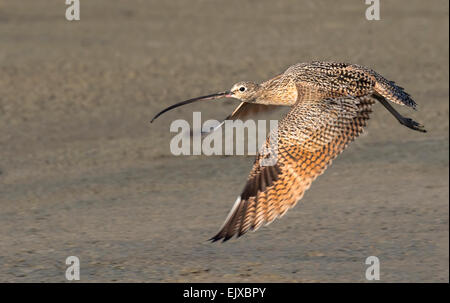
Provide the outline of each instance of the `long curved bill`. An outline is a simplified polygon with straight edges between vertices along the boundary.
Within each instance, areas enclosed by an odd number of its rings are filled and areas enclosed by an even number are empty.
[[[157,114],[155,115],[151,121],[151,123],[157,118],[164,113],[173,109],[181,106],[187,104],[199,101],[208,100],[226,97],[231,97],[231,92],[229,91],[223,91],[225,92],[221,92],[209,95],[198,97],[180,102],[170,106],[161,111]]]

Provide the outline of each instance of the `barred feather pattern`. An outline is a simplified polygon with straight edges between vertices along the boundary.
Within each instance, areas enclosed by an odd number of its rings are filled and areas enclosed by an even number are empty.
[[[359,96],[375,93],[396,104],[405,105],[409,107],[416,108],[416,103],[403,88],[395,84],[395,82],[388,80],[370,68],[354,64],[316,61],[309,63],[300,63],[292,66],[284,72],[283,78],[288,78],[297,83],[308,84],[327,92],[334,92],[342,95]]]
[[[279,123],[276,150],[269,138],[257,157],[242,193],[220,230],[211,240],[216,241],[221,240],[225,241],[235,236],[241,236],[250,230],[254,231],[263,225],[269,223],[282,216],[300,200],[313,181],[331,164],[332,160],[344,150],[350,142],[362,133],[371,112],[371,108],[375,101],[371,96],[352,97],[342,97],[327,97],[319,102],[305,99],[293,106],[291,110]],[[277,158],[276,164],[272,166],[262,166],[261,161],[270,152],[276,152]]]

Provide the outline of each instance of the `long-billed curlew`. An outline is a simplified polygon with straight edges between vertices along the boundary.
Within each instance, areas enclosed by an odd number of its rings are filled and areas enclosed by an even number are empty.
[[[422,132],[426,132],[423,126],[409,118],[404,117],[391,106],[388,101],[413,108],[417,105],[404,90],[393,82],[386,79],[371,69],[353,64],[326,62],[299,63],[290,67],[283,73],[260,84],[249,82],[239,82],[233,85],[231,90],[187,100],[171,106],[157,114],[152,121],[165,112],[179,106],[197,101],[227,97],[235,98],[241,101],[239,105],[227,119],[235,119],[253,110],[269,105],[293,106],[279,123],[277,131],[277,163],[272,166],[261,166],[264,154],[258,154],[241,195],[237,199],[219,232],[209,240],[216,241],[222,239],[226,241],[235,235],[240,236],[250,230],[256,231],[263,223],[268,224],[294,206],[299,201],[314,179],[322,174],[336,156],[342,152],[349,143],[362,133],[371,112],[372,105],[378,100],[403,126]],[[271,146],[268,139],[262,149],[270,150]]]

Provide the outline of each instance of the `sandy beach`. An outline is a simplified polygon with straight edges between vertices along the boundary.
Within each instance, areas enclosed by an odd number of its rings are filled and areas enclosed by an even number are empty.
[[[77,256],[80,260],[81,282],[366,282],[364,260],[371,255],[380,259],[381,282],[449,282],[449,78],[448,1],[382,1],[380,21],[366,21],[363,1],[160,1],[81,1],[81,21],[66,21],[64,1],[0,1],[0,282],[65,282],[66,257]],[[376,104],[365,134],[352,143],[314,183],[296,207],[267,227],[225,243],[211,243],[206,240],[215,234],[241,191],[254,160],[253,156],[175,156],[170,153],[170,123],[176,119],[192,120],[192,111],[201,111],[203,119],[221,119],[228,115],[238,103],[232,99],[194,104],[172,111],[151,124],[150,119],[163,108],[181,100],[225,90],[240,80],[264,81],[282,72],[292,64],[315,60],[343,61],[368,66],[403,87],[418,104],[418,111],[395,105],[397,110],[425,125],[427,134],[416,132],[400,125],[380,104]]]

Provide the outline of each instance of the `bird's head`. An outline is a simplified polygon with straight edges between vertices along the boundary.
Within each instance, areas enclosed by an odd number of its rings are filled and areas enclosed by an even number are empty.
[[[205,100],[209,100],[221,98],[235,98],[240,100],[244,102],[255,102],[258,95],[260,85],[255,83],[246,81],[235,83],[230,90],[209,95],[198,97],[180,102],[168,107],[157,114],[151,121],[152,122],[158,117],[164,113],[170,110],[183,105],[199,101]]]
[[[230,97],[232,97],[240,100],[244,102],[254,102],[258,94],[259,90],[259,84],[247,81],[242,81],[233,85],[230,91]]]

